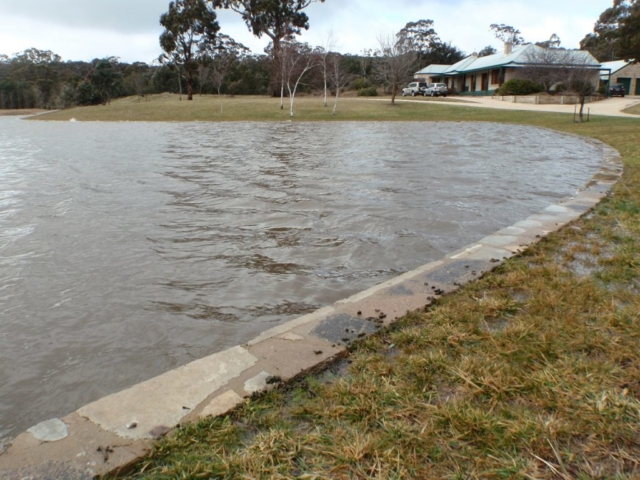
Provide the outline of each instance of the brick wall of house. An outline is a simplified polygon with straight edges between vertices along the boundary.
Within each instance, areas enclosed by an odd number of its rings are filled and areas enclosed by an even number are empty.
[[[613,74],[611,79],[612,83],[621,83],[618,78],[631,78],[631,88],[627,93],[631,95],[640,95],[640,63],[636,63],[627,66]]]

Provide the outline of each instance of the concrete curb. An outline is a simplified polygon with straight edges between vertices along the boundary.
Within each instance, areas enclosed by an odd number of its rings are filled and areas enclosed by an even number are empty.
[[[108,474],[118,474],[138,462],[158,439],[180,425],[229,412],[254,394],[266,391],[303,373],[319,368],[346,353],[350,344],[390,324],[408,312],[424,308],[440,297],[492,270],[544,236],[579,218],[600,202],[622,176],[623,168],[619,152],[601,142],[585,139],[602,149],[602,163],[599,171],[578,194],[431,263],[314,312],[264,332],[248,343],[209,356],[94,402],[63,418],[44,422],[19,435],[5,453],[0,454],[0,478],[9,480],[42,479],[89,479]]]

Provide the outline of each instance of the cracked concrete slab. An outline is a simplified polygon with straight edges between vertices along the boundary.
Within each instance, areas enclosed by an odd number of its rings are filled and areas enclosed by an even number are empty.
[[[304,337],[290,332],[288,332],[283,334],[276,337],[277,338],[290,341],[299,341],[304,339]]]
[[[511,245],[513,243],[506,243],[498,246],[488,245],[483,245],[481,249],[476,250],[465,258],[471,260],[486,261],[484,262],[494,263],[501,262],[506,259],[510,258],[513,254],[507,249],[507,245]],[[515,242],[522,241],[522,239],[518,237],[513,237],[516,238]]]
[[[492,235],[484,238],[479,242],[485,245],[498,246],[498,247],[512,244],[518,241],[518,237],[514,236],[504,235]]]
[[[138,439],[143,438],[154,438],[150,431],[159,426],[172,427],[176,425],[210,395],[257,362],[256,358],[245,349],[238,346],[194,362],[137,385],[131,388],[104,398],[79,409],[78,413],[94,422],[106,430],[113,432],[124,438]]]
[[[452,285],[455,283],[460,283],[465,280],[469,281],[478,277],[473,272],[477,273],[485,266],[487,262],[482,260],[473,260],[468,258],[453,261],[447,264],[440,269],[424,276],[424,280],[432,286],[436,284],[445,285]]]
[[[272,337],[286,333],[296,326],[303,325],[307,323],[312,322],[333,312],[334,308],[330,305],[329,307],[325,307],[309,314],[299,317],[284,324],[273,328],[259,334],[256,338],[248,342],[247,345],[251,346]]]
[[[415,292],[411,290],[404,285],[398,285],[389,288],[384,292],[388,294],[388,295],[395,296],[410,296],[415,294]]]
[[[232,390],[230,390],[216,397],[208,404],[203,409],[200,414],[200,418],[213,417],[225,414],[244,402],[244,398],[239,395]]]
[[[580,204],[576,202],[577,203],[570,203],[566,205],[569,208],[581,214],[586,212],[590,210],[593,206],[593,202],[583,202],[583,204]]]
[[[0,456],[0,479],[20,479],[29,478],[38,479],[47,478],[80,480],[119,471],[134,463],[147,453],[149,445],[141,440],[132,440],[120,438],[115,434],[102,429],[87,419],[81,417],[75,412],[61,419],[67,425],[68,437],[56,442],[41,442],[29,433],[21,434],[15,439],[6,455]],[[43,476],[43,472],[51,477]]]
[[[325,320],[318,320],[318,322],[297,327],[295,331],[304,336],[305,341],[293,342],[283,340],[277,337],[271,338],[249,347],[252,354],[258,358],[265,370],[271,373],[282,381],[287,381],[306,371],[310,370],[342,353],[345,348],[314,336],[310,331]]]
[[[246,393],[251,394],[261,391],[265,390],[268,384],[267,380],[273,376],[270,372],[262,371],[257,375],[245,381],[244,385],[244,389]]]
[[[366,335],[377,331],[375,324],[371,321],[361,318],[351,316],[347,314],[341,314],[329,317],[320,322],[314,329],[311,334],[323,339],[333,344],[341,344],[346,345]]]

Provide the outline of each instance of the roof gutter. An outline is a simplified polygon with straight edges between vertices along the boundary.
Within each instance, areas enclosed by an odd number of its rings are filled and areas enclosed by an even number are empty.
[[[557,68],[586,68],[600,71],[603,70],[600,65],[568,64],[557,65],[543,64],[536,64],[530,63],[526,64],[509,62],[511,63],[500,64],[496,64],[480,68],[465,70],[460,70],[441,74],[445,76],[452,76],[466,74],[472,74],[477,72],[488,71],[503,68],[519,68],[534,67]]]

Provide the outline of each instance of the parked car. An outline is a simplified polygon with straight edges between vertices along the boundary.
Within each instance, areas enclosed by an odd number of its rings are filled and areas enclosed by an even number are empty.
[[[412,95],[410,96],[421,95],[426,90],[427,86],[426,82],[411,82],[407,87],[402,90],[402,96]]]
[[[611,86],[610,84],[609,92],[611,97],[615,96],[619,96],[624,97],[626,93],[626,89],[624,84],[612,84]]]
[[[447,85],[444,83],[433,83],[428,86],[424,91],[424,96],[441,96],[445,97],[449,94]]]

